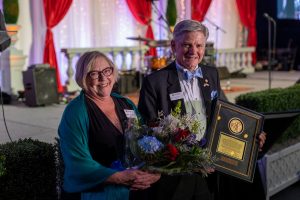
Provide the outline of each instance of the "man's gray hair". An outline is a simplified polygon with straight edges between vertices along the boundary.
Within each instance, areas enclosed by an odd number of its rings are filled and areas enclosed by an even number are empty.
[[[197,21],[187,19],[189,20],[184,20],[177,23],[175,26],[173,33],[173,39],[175,40],[186,32],[188,32],[199,31],[203,33],[207,41],[208,35],[209,37],[209,32],[207,27],[201,23]]]

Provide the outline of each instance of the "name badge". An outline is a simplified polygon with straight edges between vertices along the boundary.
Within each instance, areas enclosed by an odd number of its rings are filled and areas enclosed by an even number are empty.
[[[125,114],[127,118],[137,118],[136,113],[135,114],[134,110],[132,110],[124,109]]]
[[[180,99],[183,99],[184,97],[183,98],[183,93],[181,92],[176,92],[178,93],[174,93],[170,94],[170,98],[172,102],[173,101]]]

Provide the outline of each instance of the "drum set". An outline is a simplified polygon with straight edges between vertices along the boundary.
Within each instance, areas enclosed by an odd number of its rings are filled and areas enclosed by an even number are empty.
[[[157,51],[159,56],[145,56],[145,63],[149,70],[158,70],[164,67],[172,61],[172,55],[170,47],[171,45],[171,41],[169,40],[152,40],[148,38],[144,38],[139,36],[137,37],[127,37],[127,39],[131,40],[135,40],[140,42],[144,42],[147,46],[157,48]]]

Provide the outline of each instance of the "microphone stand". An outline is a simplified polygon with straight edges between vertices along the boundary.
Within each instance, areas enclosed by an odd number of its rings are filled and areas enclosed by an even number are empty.
[[[215,27],[216,36],[215,41],[216,45],[215,46],[215,57],[216,61],[217,59],[216,56],[217,58],[218,48],[217,49],[218,42],[218,32],[219,30],[224,33],[226,34],[226,31],[212,21],[206,17],[205,16],[205,20],[210,24]]]
[[[273,51],[272,49],[273,54],[272,61],[273,59],[273,64],[275,64],[276,60],[275,62],[276,50],[276,37],[277,27],[276,22],[273,18],[269,18],[271,19],[269,20],[273,22],[274,29],[273,30]]]
[[[157,6],[154,2],[155,1],[151,1],[152,4],[154,8],[155,13],[158,15],[159,15],[159,21],[160,19],[166,23],[167,27],[163,26],[167,31],[168,32],[168,36],[169,40],[171,35],[172,35],[170,28],[170,25],[166,18],[164,16],[160,11]]]
[[[271,77],[272,71],[272,66],[270,65],[273,65],[275,61],[275,56],[276,38],[276,23],[274,19],[269,16],[267,17],[266,17],[268,21],[268,88],[271,89],[272,75]],[[271,41],[271,22],[272,22],[274,26],[273,39],[273,46],[272,48]]]
[[[271,78],[272,80],[271,75],[271,60],[272,62],[271,56],[271,52],[272,54],[271,49],[271,22],[268,18],[268,79],[269,77],[268,82],[269,83],[268,88],[271,89],[271,80],[272,82]]]

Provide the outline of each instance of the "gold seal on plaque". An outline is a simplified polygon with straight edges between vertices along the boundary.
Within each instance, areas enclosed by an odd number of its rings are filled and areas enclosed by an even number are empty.
[[[239,134],[244,130],[244,123],[238,118],[233,118],[231,119],[230,120],[228,126],[229,126],[229,130],[234,134],[238,135]]]

